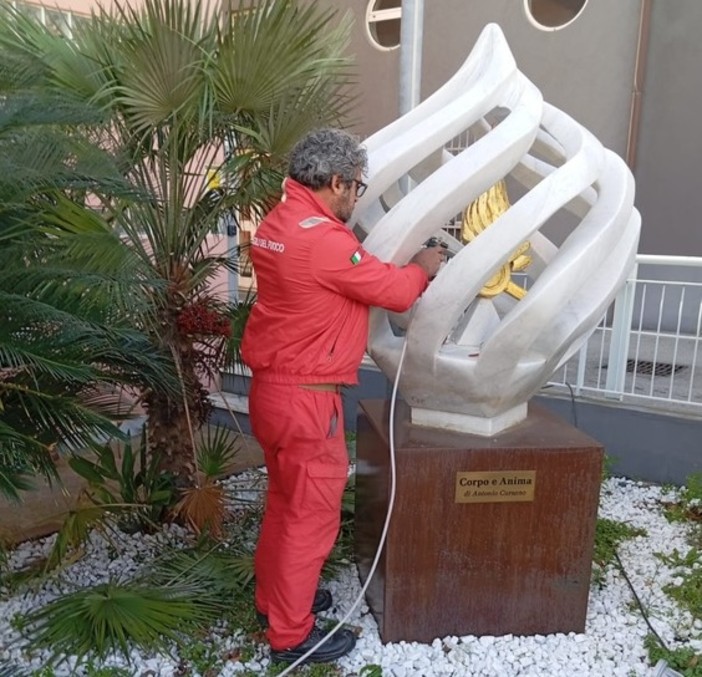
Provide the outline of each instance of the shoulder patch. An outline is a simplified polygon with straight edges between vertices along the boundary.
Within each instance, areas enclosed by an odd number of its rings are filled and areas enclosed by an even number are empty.
[[[303,228],[311,228],[320,224],[325,223],[330,221],[327,217],[322,217],[312,216],[314,217],[309,217],[298,223],[298,225]]]
[[[357,250],[350,258],[351,263],[354,265],[358,264],[361,261],[362,255],[360,250]]]

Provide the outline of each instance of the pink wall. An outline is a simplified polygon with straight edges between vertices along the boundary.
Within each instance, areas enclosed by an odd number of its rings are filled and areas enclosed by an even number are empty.
[[[115,4],[114,0],[100,0],[100,2],[93,0],[55,0],[52,2],[39,2],[32,0],[20,0],[21,4],[32,5],[42,5],[48,9],[56,9],[75,12],[78,14],[90,15],[93,10],[97,11],[100,6],[110,11],[114,8]],[[138,7],[143,4],[143,0],[129,0],[128,4],[135,7]]]
[[[224,235],[214,234],[207,237],[207,247],[210,254],[214,255],[225,256],[227,252],[227,237]],[[226,300],[228,295],[228,278],[226,269],[220,269],[213,281],[211,288],[216,295],[223,300]]]
[[[18,3],[37,6],[42,5],[48,9],[56,9],[74,12],[78,14],[89,15],[101,7],[105,9],[109,12],[113,10],[116,4],[116,0],[48,0],[43,2],[36,0],[18,0]],[[120,4],[125,4],[137,8],[144,4],[144,0],[120,0]],[[213,11],[221,9],[221,4],[220,0],[210,0],[210,3],[199,3],[202,4],[209,4]],[[199,0],[191,0],[194,2],[199,2]]]

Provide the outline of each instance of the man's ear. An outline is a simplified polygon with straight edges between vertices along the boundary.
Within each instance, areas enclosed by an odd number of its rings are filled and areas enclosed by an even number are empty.
[[[336,195],[342,194],[345,188],[345,183],[342,179],[340,175],[332,175],[330,186],[332,192]]]

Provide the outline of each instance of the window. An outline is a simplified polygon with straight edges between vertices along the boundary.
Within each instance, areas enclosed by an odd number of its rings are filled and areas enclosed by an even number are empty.
[[[44,8],[44,25],[48,27],[53,32],[63,35],[70,38],[72,34],[72,13],[54,9]]]
[[[541,30],[554,31],[562,28],[575,21],[582,12],[586,5],[588,0],[524,0],[524,8],[527,16],[531,23]]]
[[[73,33],[73,29],[76,24],[85,17],[77,14],[72,11],[46,7],[42,5],[28,2],[24,2],[16,0],[12,2],[13,7],[25,12],[31,17],[38,19],[40,23],[46,26],[52,31],[56,33],[70,38]]]
[[[374,46],[386,51],[398,48],[400,44],[401,6],[401,0],[369,0],[366,13],[366,27],[368,36]]]

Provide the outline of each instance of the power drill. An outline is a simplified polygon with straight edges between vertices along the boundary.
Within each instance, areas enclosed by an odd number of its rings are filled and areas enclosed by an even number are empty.
[[[433,236],[427,240],[424,244],[426,248],[435,247],[439,245],[446,250],[446,259],[450,258],[454,253],[448,251],[449,245],[437,236]]]

